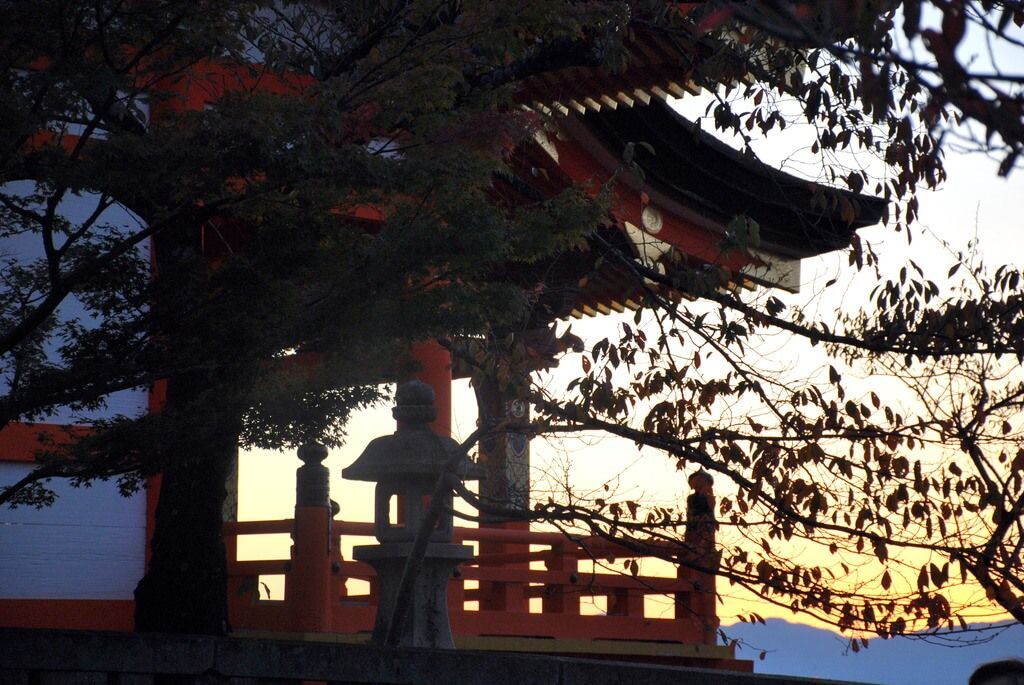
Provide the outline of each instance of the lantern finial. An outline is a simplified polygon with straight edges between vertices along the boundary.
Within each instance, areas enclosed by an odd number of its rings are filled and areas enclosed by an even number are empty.
[[[435,392],[429,384],[418,380],[414,380],[402,384],[396,391],[395,400],[396,404],[392,410],[392,414],[398,423],[398,430],[413,429],[425,430],[428,424],[436,419]]]

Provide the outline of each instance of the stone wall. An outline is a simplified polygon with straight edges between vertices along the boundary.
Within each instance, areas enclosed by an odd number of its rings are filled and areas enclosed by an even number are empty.
[[[552,657],[458,651],[400,649],[386,650],[363,646],[242,638],[223,638],[56,631],[0,630],[0,685],[199,685],[263,685],[317,681],[338,685],[636,685],[804,685],[833,682],[790,677],[742,674],[705,670]]]

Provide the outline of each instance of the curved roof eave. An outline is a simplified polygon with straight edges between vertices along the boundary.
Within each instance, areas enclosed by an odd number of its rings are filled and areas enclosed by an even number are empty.
[[[638,147],[635,153],[646,174],[645,185],[688,213],[695,213],[709,223],[724,225],[736,215],[745,214],[758,221],[764,246],[784,256],[808,257],[849,246],[854,230],[879,223],[885,208],[886,200],[831,187],[796,177],[743,154],[703,131],[662,102],[653,101],[649,106],[594,112],[564,120],[571,136],[582,142],[597,143],[617,161],[628,142],[647,142],[656,149],[655,155],[648,154]],[[852,223],[843,218],[842,205],[849,202],[846,214],[854,214]]]

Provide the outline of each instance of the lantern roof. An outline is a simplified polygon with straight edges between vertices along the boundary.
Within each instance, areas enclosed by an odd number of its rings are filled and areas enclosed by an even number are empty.
[[[430,385],[418,380],[401,384],[396,393],[396,406],[391,411],[398,424],[395,434],[378,437],[371,441],[359,457],[341,472],[345,479],[376,482],[439,477],[448,469],[451,461],[461,450],[459,443],[447,436],[438,435],[429,428],[429,423],[436,418],[435,395]],[[454,471],[454,475],[462,479],[474,479],[478,477],[475,467],[464,454]]]

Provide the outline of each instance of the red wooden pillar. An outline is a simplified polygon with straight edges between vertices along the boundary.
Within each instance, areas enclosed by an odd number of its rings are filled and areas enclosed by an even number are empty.
[[[411,356],[421,367],[412,377],[431,386],[435,394],[434,405],[436,409],[436,419],[427,425],[433,432],[446,437],[451,437],[452,379],[452,360],[450,352],[434,340],[415,342],[410,351]],[[396,521],[403,524],[406,519],[404,496],[398,495],[397,500],[397,512]]]
[[[437,417],[429,426],[435,432],[443,436],[451,436],[452,382],[452,361],[450,352],[434,340],[415,343],[412,348],[411,357],[420,364],[421,368],[413,377],[428,384],[434,389]]]
[[[305,464],[297,470],[297,482],[291,567],[286,577],[285,599],[287,603],[290,628],[297,632],[329,632],[332,627],[332,580],[334,556],[331,506],[329,498],[328,471],[322,464],[328,453],[322,445],[311,444],[299,448],[299,456]]]

